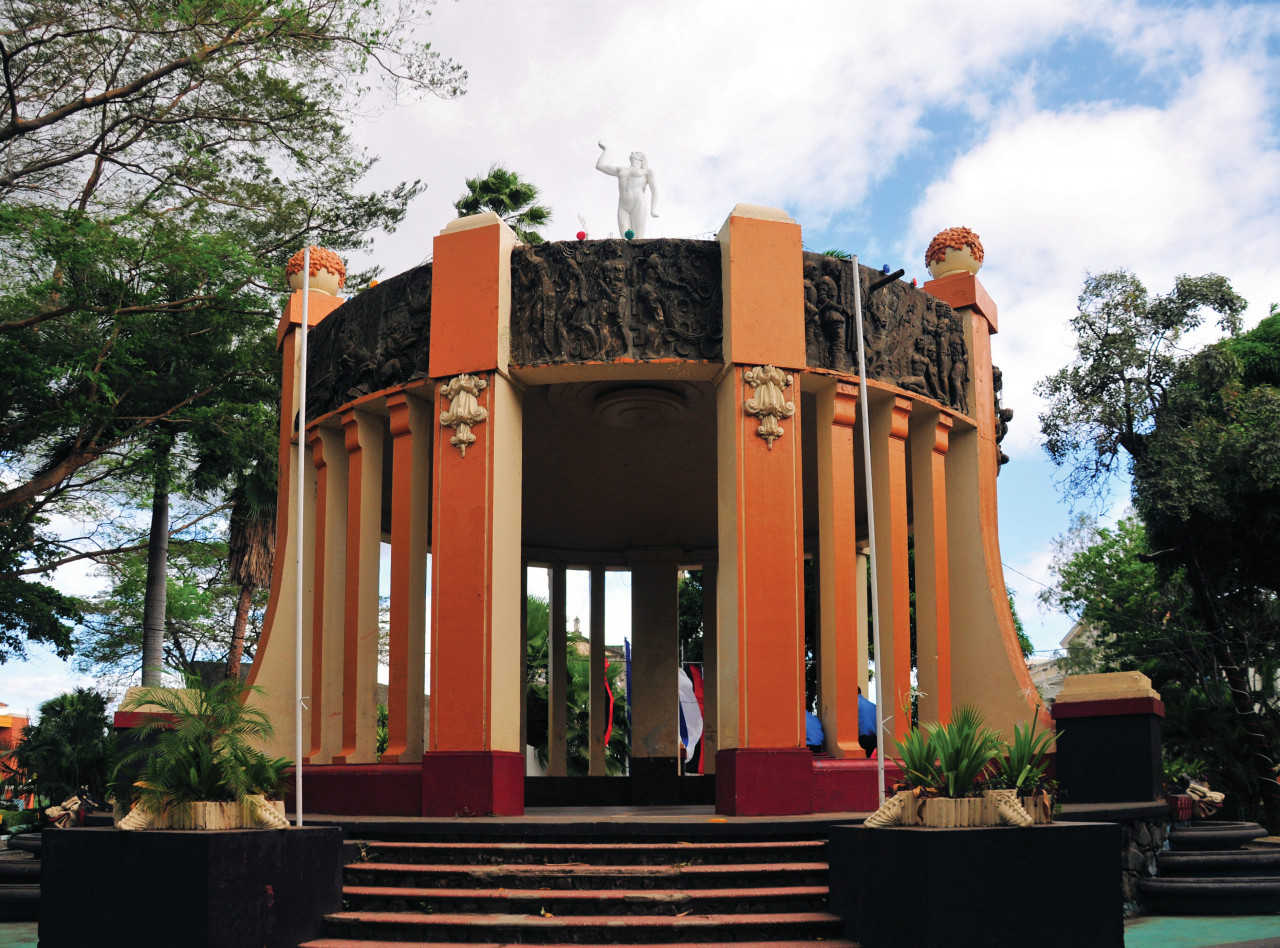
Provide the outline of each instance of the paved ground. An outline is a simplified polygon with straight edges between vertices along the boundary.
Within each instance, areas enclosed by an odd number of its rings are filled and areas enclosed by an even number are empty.
[[[1125,924],[1125,948],[1280,948],[1280,915],[1266,916],[1204,916],[1184,917],[1156,916],[1131,920]]]
[[[37,922],[0,922],[0,948],[37,948]]]

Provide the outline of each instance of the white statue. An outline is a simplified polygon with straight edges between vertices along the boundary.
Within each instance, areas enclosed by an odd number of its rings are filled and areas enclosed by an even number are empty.
[[[598,142],[602,153],[595,166],[598,171],[618,177],[619,183],[618,223],[620,236],[625,236],[629,229],[635,238],[644,238],[646,217],[650,214],[656,218],[656,183],[653,171],[648,166],[644,155],[640,152],[631,152],[629,167],[613,166],[603,164],[607,148],[603,142]],[[646,207],[645,187],[650,190],[652,207]]]

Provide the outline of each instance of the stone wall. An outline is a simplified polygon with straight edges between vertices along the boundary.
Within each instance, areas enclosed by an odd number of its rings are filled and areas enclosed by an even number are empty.
[[[1168,847],[1168,839],[1171,826],[1169,818],[1164,816],[1120,821],[1121,844],[1122,886],[1125,916],[1130,917],[1142,913],[1141,897],[1139,881],[1157,875],[1157,854]]]

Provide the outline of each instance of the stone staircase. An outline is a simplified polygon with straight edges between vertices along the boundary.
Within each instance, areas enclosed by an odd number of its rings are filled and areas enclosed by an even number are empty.
[[[435,945],[499,945],[732,944],[799,948],[818,942],[837,948],[852,948],[853,944],[842,939],[840,918],[829,912],[825,834],[808,838],[766,838],[725,834],[691,839],[615,837],[506,839],[452,837],[348,842],[351,857],[344,871],[344,911],[326,917],[322,937],[305,943],[301,948],[339,948],[413,942]]]
[[[1280,846],[1261,843],[1267,831],[1257,823],[1208,821],[1175,827],[1169,835],[1170,849],[1157,856],[1158,875],[1139,884],[1149,909],[1156,914],[1203,915],[1266,914],[1280,912]]]
[[[39,918],[40,894],[40,837],[38,833],[29,833],[9,837],[7,848],[0,850],[0,921],[33,921]]]

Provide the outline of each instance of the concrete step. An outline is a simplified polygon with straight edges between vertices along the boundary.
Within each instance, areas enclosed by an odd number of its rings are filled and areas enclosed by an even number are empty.
[[[607,915],[552,917],[524,914],[491,915],[477,914],[343,912],[325,917],[325,937],[391,941],[471,942],[475,940],[503,943],[552,944],[656,944],[687,943],[693,936],[723,942],[758,941],[777,945],[780,937],[792,940],[836,939],[842,934],[840,917],[824,912],[667,916]]]
[[[0,885],[19,884],[38,884],[41,868],[41,862],[28,852],[16,851],[0,851]]]
[[[1139,886],[1150,910],[1156,914],[1189,915],[1221,915],[1266,914],[1280,912],[1280,878],[1201,877],[1187,878],[1157,878],[1141,880]]]
[[[1268,832],[1256,822],[1216,821],[1192,822],[1183,826],[1177,826],[1170,833],[1169,840],[1172,851],[1201,851],[1206,850],[1219,851],[1240,849],[1253,840],[1266,837]]]
[[[416,910],[447,914],[517,914],[565,916],[578,915],[713,915],[824,911],[827,906],[827,886],[789,886],[762,888],[642,889],[452,889],[346,886],[343,891],[344,903],[350,910],[364,912],[403,912]]]
[[[1254,877],[1258,878],[1273,877],[1280,878],[1280,850],[1241,849],[1221,851],[1170,851],[1157,854],[1158,873],[1160,877]]]
[[[545,865],[449,865],[358,863],[347,865],[344,874],[344,886],[404,887],[454,889],[471,888],[547,889],[556,890],[587,889],[643,889],[808,886],[826,886],[828,866],[825,862],[715,865],[669,865],[601,866],[581,864]]]
[[[635,843],[605,842],[599,843],[449,842],[396,842],[370,841],[358,843],[362,861],[402,863],[458,864],[479,863],[584,863],[597,865],[672,864],[716,864],[813,861],[825,858],[825,839],[807,840],[651,842]]]

